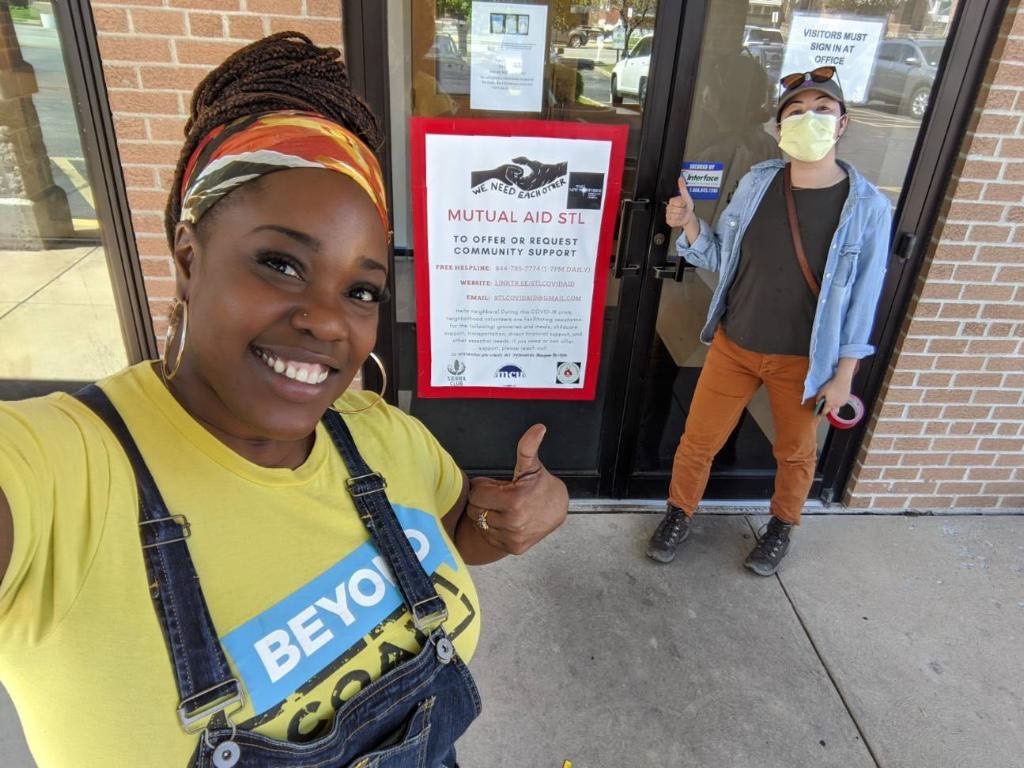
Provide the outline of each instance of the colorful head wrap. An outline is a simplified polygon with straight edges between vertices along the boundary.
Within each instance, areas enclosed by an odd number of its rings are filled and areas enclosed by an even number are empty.
[[[186,165],[182,180],[180,220],[195,224],[216,203],[236,188],[267,173],[290,168],[323,168],[341,173],[354,180],[370,197],[377,209],[386,233],[390,228],[382,174],[377,159],[369,148],[354,134],[333,121],[317,114],[297,111],[277,111],[243,118],[214,129],[199,143]]]

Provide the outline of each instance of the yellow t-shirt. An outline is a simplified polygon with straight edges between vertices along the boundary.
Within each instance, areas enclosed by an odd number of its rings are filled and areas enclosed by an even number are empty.
[[[184,412],[148,364],[139,364],[100,383],[128,425],[172,514],[184,514],[192,525],[188,545],[215,626],[232,668],[246,691],[246,705],[234,723],[280,739],[305,741],[324,733],[337,706],[418,650],[409,616],[344,487],[348,472],[322,424],[307,462],[295,470],[256,466],[227,448]],[[173,671],[151,599],[137,530],[138,506],[134,475],[118,442],[94,413],[68,395],[0,404],[0,485],[12,508],[15,533],[13,558],[0,588],[0,679],[15,703],[30,746],[39,766],[185,765],[197,741],[179,727]],[[387,494],[416,552],[450,610],[446,627],[463,659],[471,657],[479,636],[478,600],[469,573],[439,521],[459,497],[463,476],[453,460],[418,421],[388,406],[346,418],[364,460],[387,478]],[[345,395],[347,409],[367,402],[365,394]]]

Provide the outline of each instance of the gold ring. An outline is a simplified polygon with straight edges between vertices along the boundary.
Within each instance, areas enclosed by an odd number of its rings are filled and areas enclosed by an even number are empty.
[[[490,527],[487,521],[488,509],[484,509],[480,514],[475,520],[476,526],[483,531],[487,531]]]

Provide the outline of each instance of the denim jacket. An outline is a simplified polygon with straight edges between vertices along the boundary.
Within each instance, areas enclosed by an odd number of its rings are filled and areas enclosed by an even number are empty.
[[[850,178],[849,191],[827,258],[810,339],[810,365],[804,384],[803,399],[812,398],[834,375],[840,357],[860,359],[875,353],[869,339],[888,261],[892,214],[889,200],[849,164],[838,161]],[[784,161],[775,159],[756,164],[741,180],[713,230],[704,220],[700,220],[700,234],[691,246],[683,233],[676,242],[678,254],[693,265],[719,273],[719,282],[713,294],[706,323],[700,334],[701,342],[709,343],[726,310],[726,298],[738,266],[743,236],[771,181],[784,166]]]

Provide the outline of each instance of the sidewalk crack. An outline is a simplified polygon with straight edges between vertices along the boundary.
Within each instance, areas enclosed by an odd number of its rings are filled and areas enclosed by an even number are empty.
[[[778,572],[773,576],[778,582],[781,589],[809,643],[838,697],[847,713],[876,768],[882,768],[882,763],[871,744],[865,732],[846,697],[839,686],[838,682],[804,619],[796,605],[794,600]],[[748,515],[746,520],[756,539],[757,533],[757,526]]]

